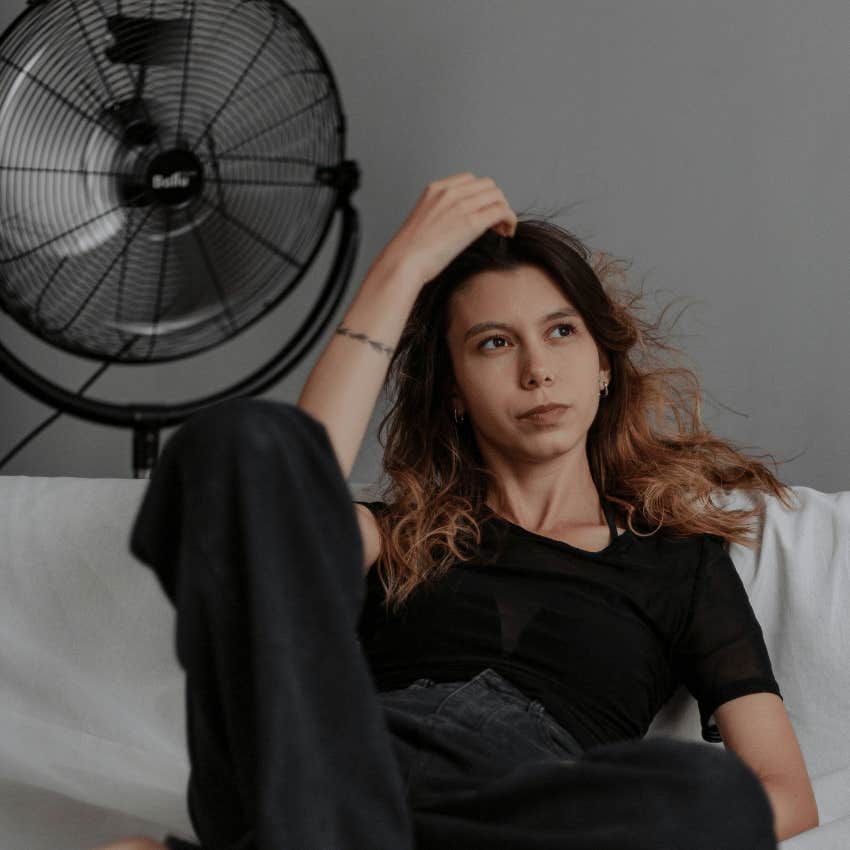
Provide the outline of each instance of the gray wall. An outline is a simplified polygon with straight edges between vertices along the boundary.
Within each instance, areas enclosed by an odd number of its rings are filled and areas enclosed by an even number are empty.
[[[516,210],[550,211],[573,204],[558,220],[592,245],[633,261],[632,281],[644,277],[651,308],[678,296],[699,300],[677,323],[673,341],[693,357],[705,391],[704,419],[713,430],[753,452],[796,459],[780,467],[781,480],[829,492],[850,489],[850,450],[847,445],[850,290],[847,256],[850,173],[847,86],[850,79],[850,4],[843,0],[802,3],[658,0],[638,2],[539,0],[524,3],[484,0],[414,2],[320,0],[295,4],[320,42],[336,75],[349,123],[348,156],[358,161],[364,176],[354,201],[362,216],[363,240],[345,305],[374,257],[395,232],[428,181],[464,170],[495,178]],[[210,355],[157,368],[109,370],[91,392],[110,401],[187,399],[247,374],[273,351],[287,324],[279,310],[239,340]],[[131,434],[62,416],[3,468],[2,474],[129,477]],[[3,314],[0,333],[10,348],[64,386],[78,388],[96,366],[50,349],[26,336]],[[52,412],[4,380],[0,384],[0,456]],[[293,402],[345,310],[343,305],[316,349],[266,397]],[[353,481],[374,481],[380,472],[379,408],[351,476]],[[339,231],[336,224],[302,296],[325,279]],[[25,4],[1,0],[0,23],[4,29]]]

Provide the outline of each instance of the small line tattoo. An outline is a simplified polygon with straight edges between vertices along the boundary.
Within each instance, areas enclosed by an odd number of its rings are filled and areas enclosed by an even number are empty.
[[[394,349],[386,346],[379,342],[369,339],[367,335],[351,331],[351,329],[344,326],[345,325],[341,325],[336,329],[336,334],[346,335],[359,340],[368,342],[376,351],[390,354],[394,353]]]

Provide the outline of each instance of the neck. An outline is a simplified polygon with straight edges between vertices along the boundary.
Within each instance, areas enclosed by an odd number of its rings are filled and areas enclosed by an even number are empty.
[[[534,505],[529,505],[529,500],[507,494],[501,504],[497,498],[488,498],[486,503],[495,513],[512,522],[523,527],[541,531],[588,526],[607,525],[607,520],[597,491],[594,489],[580,493],[575,492],[557,502],[554,498],[547,498]]]

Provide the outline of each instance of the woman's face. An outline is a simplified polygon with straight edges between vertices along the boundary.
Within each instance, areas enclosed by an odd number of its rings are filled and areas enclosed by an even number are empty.
[[[608,366],[579,313],[547,275],[536,266],[526,265],[513,270],[482,272],[469,280],[467,288],[454,294],[449,307],[448,345],[457,383],[450,400],[455,410],[465,412],[475,432],[485,459],[490,448],[506,459],[540,463],[583,445],[599,406],[600,381],[609,382]],[[567,411],[551,424],[541,426],[519,416],[531,407],[553,403],[569,405]],[[476,328],[484,322],[503,323],[511,328]],[[559,310],[570,311],[570,315],[550,316]]]

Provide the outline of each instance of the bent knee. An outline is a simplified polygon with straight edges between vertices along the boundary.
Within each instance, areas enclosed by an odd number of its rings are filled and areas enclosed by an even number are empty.
[[[582,756],[582,761],[602,761],[626,768],[629,774],[641,775],[659,792],[651,798],[661,811],[669,804],[686,813],[688,821],[704,823],[704,839],[719,846],[752,850],[775,848],[772,807],[760,780],[744,761],[732,751],[718,745],[663,736],[656,736],[588,749]]]
[[[287,450],[289,440],[297,440],[319,424],[299,408],[291,403],[253,397],[243,397],[224,400],[197,411],[184,422],[173,436],[173,441],[180,450],[201,458],[219,457],[242,452],[253,454],[258,452]]]

